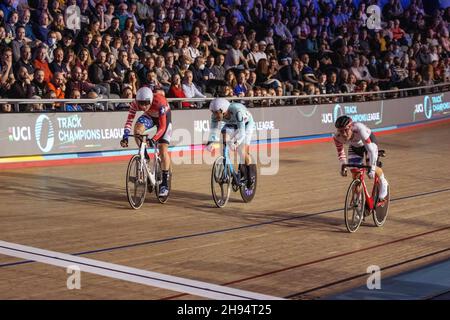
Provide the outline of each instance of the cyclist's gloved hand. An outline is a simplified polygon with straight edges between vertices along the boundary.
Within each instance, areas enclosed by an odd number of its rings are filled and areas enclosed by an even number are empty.
[[[345,163],[345,161],[340,161],[340,172],[341,176],[346,177],[348,172],[348,169],[343,167],[343,166]]]
[[[206,144],[206,151],[211,152],[215,149],[214,144],[214,142],[210,141]]]
[[[122,140],[120,141],[120,145],[125,148],[126,147],[128,147],[128,137],[130,133],[130,130],[129,129],[125,129],[124,132]]]
[[[368,172],[368,176],[371,180],[372,179],[376,176],[375,175],[376,166],[372,166],[372,167],[369,173]]]

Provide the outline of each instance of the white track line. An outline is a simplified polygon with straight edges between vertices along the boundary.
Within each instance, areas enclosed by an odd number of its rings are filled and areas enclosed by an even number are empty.
[[[75,266],[79,267],[80,271],[96,274],[108,277],[166,289],[190,294],[211,299],[230,300],[278,300],[282,298],[212,284],[158,273],[105,262],[37,248],[6,242],[0,240],[0,253],[6,255],[39,262],[66,268]]]

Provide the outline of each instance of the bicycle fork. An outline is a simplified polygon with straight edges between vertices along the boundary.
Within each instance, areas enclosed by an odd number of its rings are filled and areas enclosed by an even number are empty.
[[[146,153],[146,149],[144,143],[141,143],[140,155],[141,159],[143,159],[140,163],[141,168],[140,172],[143,172],[144,170],[147,172],[147,176],[149,177],[151,185],[154,186],[156,185],[156,180],[155,176],[154,170],[150,170],[148,165],[149,161],[148,162],[145,156],[147,152]],[[157,161],[156,157],[155,156],[155,161]]]

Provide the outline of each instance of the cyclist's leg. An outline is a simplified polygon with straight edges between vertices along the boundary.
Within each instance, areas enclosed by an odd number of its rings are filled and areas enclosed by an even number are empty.
[[[364,159],[365,151],[364,147],[359,147],[361,148],[350,146],[348,150],[348,163],[351,164],[357,164],[361,165],[364,163]],[[356,169],[351,169],[352,176],[353,180],[360,178],[360,170]],[[361,186],[359,185],[357,190],[354,191],[359,192],[361,191]]]
[[[375,172],[380,182],[379,195],[379,199],[382,200],[387,196],[388,186],[388,182],[385,177],[383,171],[380,167],[377,166]],[[372,132],[369,139],[378,146],[378,142],[376,137]],[[377,164],[378,162],[378,158],[376,162]]]
[[[253,164],[252,161],[250,153],[250,146],[252,138],[252,137],[255,127],[253,120],[249,120],[249,121],[246,125],[245,134],[245,138],[243,144],[243,150],[245,158],[245,163],[247,175],[247,184],[248,188],[252,188],[252,186],[254,183],[256,175],[256,164]]]
[[[225,124],[221,130],[223,145],[224,148],[226,144],[232,141],[233,138],[236,134],[236,130],[235,126],[227,124]]]
[[[160,191],[160,196],[164,196],[168,195],[169,187],[168,183],[171,161],[168,150],[170,144],[172,132],[172,124],[169,118],[169,122],[165,131],[162,137],[158,140],[159,144],[158,144],[161,160],[162,179]]]

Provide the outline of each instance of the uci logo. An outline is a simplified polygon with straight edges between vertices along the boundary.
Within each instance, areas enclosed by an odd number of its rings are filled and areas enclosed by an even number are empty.
[[[333,113],[326,113],[322,114],[322,118],[321,122],[324,123],[334,123],[338,117],[339,117],[344,114],[342,110],[342,108],[338,103],[334,108]]]
[[[49,118],[45,115],[41,115],[36,119],[35,132],[36,142],[40,150],[45,153],[50,151],[54,144],[54,131],[52,123]],[[41,141],[41,137],[43,137],[45,141]]]

